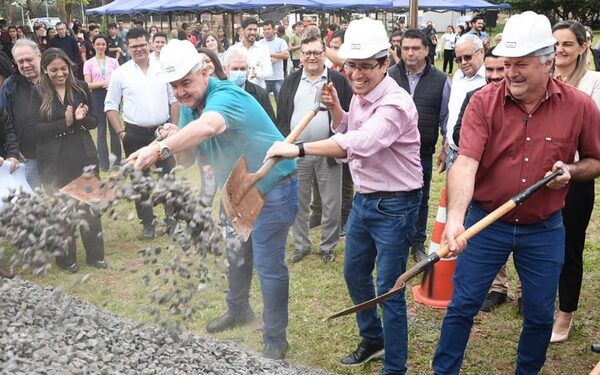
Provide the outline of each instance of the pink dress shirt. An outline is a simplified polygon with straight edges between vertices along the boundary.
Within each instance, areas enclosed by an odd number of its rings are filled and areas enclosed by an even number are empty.
[[[423,177],[420,159],[420,137],[417,126],[418,114],[411,96],[391,78],[387,76],[370,92],[365,96],[354,95],[350,103],[349,112],[345,113],[332,138],[347,152],[347,157],[341,161],[348,162],[356,189],[361,193],[410,191],[423,188]]]

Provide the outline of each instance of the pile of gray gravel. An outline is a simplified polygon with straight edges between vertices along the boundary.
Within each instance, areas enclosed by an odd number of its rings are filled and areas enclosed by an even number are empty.
[[[0,290],[0,374],[204,374],[325,374],[318,370],[291,366],[286,363],[263,358],[257,354],[249,353],[231,344],[203,336],[182,334],[165,329],[136,323],[99,309],[89,303],[65,294],[60,289],[43,288],[17,278],[9,281],[3,280]]]

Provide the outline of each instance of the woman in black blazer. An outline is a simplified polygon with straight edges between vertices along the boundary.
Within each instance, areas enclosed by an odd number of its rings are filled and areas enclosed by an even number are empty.
[[[50,48],[42,54],[40,83],[32,94],[30,111],[31,115],[31,126],[35,127],[37,138],[36,150],[43,186],[50,192],[54,192],[81,175],[85,166],[93,165],[95,173],[99,172],[97,151],[89,131],[98,125],[94,113],[89,89],[84,82],[76,80],[73,73],[73,64],[62,50],[55,48]],[[86,253],[86,260],[89,265],[99,268],[106,268],[101,219],[86,207],[84,210],[89,228],[81,228],[80,232]],[[58,265],[74,273],[79,270],[76,260],[76,246],[75,233],[72,233],[66,253],[56,258]]]

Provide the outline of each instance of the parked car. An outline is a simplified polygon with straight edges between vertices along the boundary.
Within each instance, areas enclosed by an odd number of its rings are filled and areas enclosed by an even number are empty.
[[[60,18],[56,17],[38,17],[40,18],[36,18],[30,19],[30,26],[33,31],[33,26],[37,23],[44,23],[48,29],[50,27],[54,28],[55,27],[57,23],[61,22]]]

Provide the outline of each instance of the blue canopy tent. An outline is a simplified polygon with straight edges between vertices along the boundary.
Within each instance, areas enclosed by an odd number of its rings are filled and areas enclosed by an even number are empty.
[[[113,14],[151,13],[157,13],[181,11],[199,12],[206,11],[241,11],[258,10],[270,7],[279,7],[284,6],[290,9],[300,9],[317,11],[354,10],[358,11],[408,9],[410,0],[283,0],[209,0],[205,1],[199,0],[116,0],[104,6],[87,10],[85,14],[100,14],[104,15]],[[426,10],[448,11],[453,10],[457,11],[495,9],[511,9],[509,4],[493,4],[483,0],[419,0],[419,9]]]

